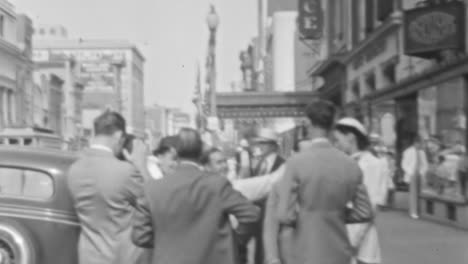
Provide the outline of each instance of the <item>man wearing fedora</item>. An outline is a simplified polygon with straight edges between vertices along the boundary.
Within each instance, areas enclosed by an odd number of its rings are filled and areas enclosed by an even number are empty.
[[[278,154],[279,146],[278,141],[279,137],[273,129],[264,128],[259,131],[257,137],[253,138],[253,142],[258,149],[260,149],[260,159],[257,165],[253,170],[253,177],[256,177],[271,174],[281,168],[285,164],[285,159]],[[257,227],[254,234],[255,244],[255,263],[260,264],[264,263],[263,229],[263,225],[265,213],[265,209],[267,198],[255,202],[261,208],[262,218]]]
[[[260,176],[268,174],[273,172],[280,168],[284,164],[285,160],[278,153],[279,147],[278,140],[278,136],[273,130],[269,129],[261,129],[258,134],[258,135],[253,141],[256,146],[260,149],[261,154],[260,161],[257,166],[254,170],[254,176]]]

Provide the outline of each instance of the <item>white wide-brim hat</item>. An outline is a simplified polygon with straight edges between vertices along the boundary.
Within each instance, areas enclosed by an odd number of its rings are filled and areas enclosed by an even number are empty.
[[[241,147],[245,147],[245,148],[249,147],[249,144],[247,140],[243,139],[239,141],[241,142],[239,143]]]
[[[278,136],[276,132],[271,129],[265,128],[259,131],[257,136],[253,139],[254,142],[259,143],[277,143],[278,141]]]
[[[339,120],[336,124],[338,126],[344,126],[356,129],[356,130],[364,136],[368,136],[368,134],[367,130],[361,122],[354,118],[347,117]]]
[[[376,133],[371,133],[369,136],[370,139],[376,141],[380,141],[381,139],[380,135]]]

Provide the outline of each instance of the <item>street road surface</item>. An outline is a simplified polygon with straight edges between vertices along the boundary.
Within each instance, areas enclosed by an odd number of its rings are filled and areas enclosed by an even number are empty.
[[[422,220],[415,220],[411,219],[405,214],[401,212],[381,212],[379,215],[378,224],[379,232],[383,254],[383,264],[468,264],[468,231],[449,227],[439,224]]]

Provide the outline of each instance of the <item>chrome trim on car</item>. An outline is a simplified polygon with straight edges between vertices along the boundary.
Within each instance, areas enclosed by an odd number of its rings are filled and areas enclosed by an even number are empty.
[[[80,226],[77,217],[72,213],[65,211],[50,209],[46,209],[27,206],[20,206],[4,205],[0,205],[0,216],[9,217],[13,217],[25,219],[30,219],[44,221],[49,222],[53,222],[67,225]]]

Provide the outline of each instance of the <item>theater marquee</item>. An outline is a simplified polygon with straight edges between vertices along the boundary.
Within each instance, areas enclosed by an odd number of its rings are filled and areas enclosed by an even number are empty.
[[[457,50],[464,51],[465,47],[465,6],[463,2],[456,1],[446,3],[421,7],[409,10],[405,12],[405,21],[404,25],[405,33],[405,53],[408,55],[426,58],[432,58],[438,55],[441,50]]]

